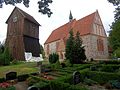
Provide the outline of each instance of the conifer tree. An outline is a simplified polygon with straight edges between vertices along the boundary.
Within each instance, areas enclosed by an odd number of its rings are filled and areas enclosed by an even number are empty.
[[[80,38],[80,34],[81,33],[77,32],[75,37],[74,46],[74,63],[78,63],[76,64],[81,63],[82,63],[86,58],[84,47],[82,45],[82,39]]]
[[[74,40],[73,33],[72,29],[69,33],[69,38],[67,39],[65,51],[66,51],[65,56],[67,60],[70,60],[71,65],[73,63],[74,53],[73,55],[74,49]]]
[[[76,62],[76,64],[83,63],[83,62],[86,58],[84,46],[82,46],[82,39],[80,38],[80,34],[81,33],[77,32],[75,37],[74,38],[73,32],[71,29],[70,34],[70,35],[68,39],[67,40],[65,52],[66,52],[65,55],[67,60],[69,60],[71,64],[75,64]]]

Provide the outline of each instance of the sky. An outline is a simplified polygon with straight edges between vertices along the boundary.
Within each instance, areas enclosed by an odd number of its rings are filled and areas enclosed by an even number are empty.
[[[49,18],[48,19],[47,15],[44,15],[38,12],[38,3],[37,5],[38,0],[30,0],[29,8],[27,8],[22,4],[17,4],[16,6],[18,7],[32,16],[38,21],[41,26],[39,28],[39,39],[40,44],[44,45],[44,43],[51,33],[54,30],[62,25],[63,25],[69,21],[69,14],[71,9],[71,11],[74,19],[75,17],[78,20],[83,17],[88,15],[98,10],[99,13],[105,29],[106,31],[106,32],[110,30],[109,24],[110,26],[113,21],[114,21],[114,12],[113,14],[115,7],[113,5],[106,0],[53,0],[53,3],[49,5],[53,13],[51,17]],[[13,10],[15,6],[9,5],[5,5],[4,3],[3,8],[0,8],[0,39],[1,43],[6,37],[7,29],[7,24],[5,23],[9,16]]]

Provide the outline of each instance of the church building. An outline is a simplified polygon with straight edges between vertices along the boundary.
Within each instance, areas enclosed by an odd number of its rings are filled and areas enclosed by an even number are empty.
[[[53,53],[57,53],[59,56],[60,60],[64,60],[65,58],[65,52],[66,40],[68,39],[70,30],[72,29],[75,35],[78,30],[80,34],[81,39],[82,37],[83,44],[85,47],[85,53],[87,57],[87,59],[92,59],[90,58],[97,59],[107,59],[108,57],[108,44],[107,37],[102,21],[98,12],[98,10],[96,10],[96,11],[78,20],[74,19],[73,18],[71,13],[70,11],[69,22],[61,26],[54,30],[45,42],[44,44],[45,56],[48,57],[49,57],[49,54]]]

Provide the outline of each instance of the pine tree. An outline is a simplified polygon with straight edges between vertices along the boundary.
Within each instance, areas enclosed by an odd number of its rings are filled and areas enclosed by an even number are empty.
[[[83,63],[83,62],[86,58],[84,46],[82,46],[82,39],[80,38],[80,34],[81,33],[77,32],[75,37],[74,39],[73,32],[71,29],[70,34],[70,35],[67,41],[66,46],[66,50],[64,51],[66,51],[65,55],[67,60],[70,60],[71,65],[72,64],[76,64]]]
[[[74,48],[74,63],[81,63],[86,59],[84,47],[82,45],[82,39],[80,38],[80,34],[81,33],[77,32],[75,38],[75,40],[74,45],[75,43]]]
[[[67,39],[65,51],[66,51],[65,56],[67,60],[70,60],[70,63],[73,64],[74,54],[73,55],[74,49],[74,40],[73,33],[72,29],[69,33],[69,38]]]

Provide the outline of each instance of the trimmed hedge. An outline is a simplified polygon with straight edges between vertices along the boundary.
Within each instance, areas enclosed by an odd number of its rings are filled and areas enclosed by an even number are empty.
[[[39,81],[38,83],[34,84],[34,86],[39,88],[41,90],[50,90],[50,84],[43,81]]]
[[[18,75],[17,78],[19,82],[24,81],[29,77],[29,74],[24,74],[22,75]]]
[[[17,89],[13,86],[6,88],[1,88],[0,86],[0,90],[15,90]]]
[[[55,80],[50,82],[50,86],[51,90],[68,90],[66,89],[70,86],[69,85],[68,83],[65,83],[58,81]]]
[[[93,80],[101,84],[107,83],[109,80],[120,80],[120,74],[112,73],[103,72],[91,71],[87,71],[89,72],[85,73],[88,78]]]
[[[116,65],[112,64],[114,65],[102,65],[101,69],[100,70],[100,71],[107,72],[114,72],[118,69],[120,68],[120,65]]]
[[[103,64],[120,64],[120,60],[110,60],[108,61],[103,61]]]
[[[5,78],[0,78],[0,83],[5,82]]]

